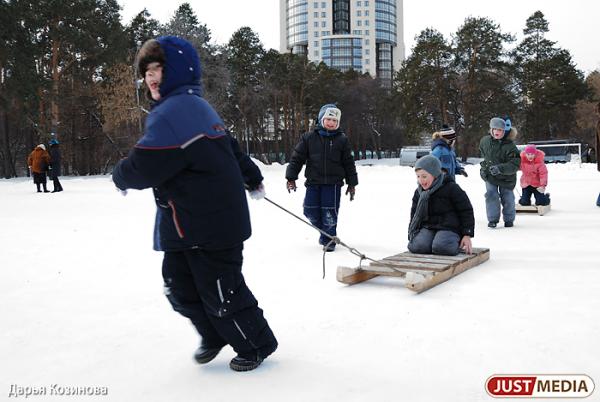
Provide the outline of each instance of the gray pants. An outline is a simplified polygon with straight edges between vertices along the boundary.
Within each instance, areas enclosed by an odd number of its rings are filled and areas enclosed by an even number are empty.
[[[514,222],[516,214],[515,203],[515,197],[512,189],[509,189],[497,186],[486,181],[486,191],[485,196],[486,206],[486,210],[488,222],[492,222],[499,223],[500,215],[502,213],[504,222]]]
[[[457,255],[460,251],[459,247],[460,243],[460,236],[456,233],[452,231],[442,230],[435,230],[424,228],[423,227],[409,243],[408,248],[411,253],[424,254]]]

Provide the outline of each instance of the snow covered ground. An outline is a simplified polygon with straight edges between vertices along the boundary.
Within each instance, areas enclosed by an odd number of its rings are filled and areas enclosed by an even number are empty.
[[[518,215],[514,228],[489,230],[485,225],[484,188],[476,166],[467,166],[469,178],[457,178],[472,200],[476,217],[475,247],[490,247],[491,260],[418,296],[403,287],[401,279],[379,278],[354,286],[344,286],[334,279],[337,265],[356,266],[357,258],[342,249],[327,254],[327,277],[322,280],[322,257],[317,233],[267,202],[249,200],[254,234],[245,244],[244,273],[281,345],[259,369],[248,373],[234,373],[227,366],[234,353],[228,347],[209,365],[197,366],[191,357],[199,339],[186,319],[173,312],[162,292],[161,254],[151,250],[154,204],[150,191],[133,191],[123,198],[114,189],[109,177],[63,178],[64,193],[36,194],[32,183],[24,179],[0,180],[0,400],[9,399],[11,387],[46,387],[47,394],[31,400],[200,401],[488,401],[484,383],[492,374],[586,374],[600,384],[600,209],[594,205],[600,188],[600,175],[592,164],[549,165],[553,209],[546,216]],[[340,239],[375,259],[405,251],[410,202],[416,183],[412,168],[397,166],[397,160],[360,163],[356,201],[343,200],[338,228]],[[262,166],[268,196],[301,216],[304,187],[289,195],[285,189],[284,166]],[[106,387],[108,396],[50,396],[51,387]],[[591,399],[600,398],[598,388]]]

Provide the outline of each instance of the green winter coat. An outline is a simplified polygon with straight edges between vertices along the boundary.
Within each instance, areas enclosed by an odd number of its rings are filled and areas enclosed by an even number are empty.
[[[520,155],[518,150],[513,141],[516,136],[516,130],[512,129],[509,135],[499,140],[494,139],[491,135],[484,136],[480,142],[480,155],[485,159],[481,163],[480,174],[483,180],[497,186],[509,189],[515,189],[517,173],[520,167]],[[493,176],[488,169],[493,165],[497,165],[500,170],[500,174]]]

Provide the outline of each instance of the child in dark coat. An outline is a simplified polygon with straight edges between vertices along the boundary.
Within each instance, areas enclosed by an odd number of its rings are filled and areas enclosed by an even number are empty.
[[[304,214],[314,226],[331,236],[336,236],[336,231],[341,195],[341,189],[345,179],[347,186],[346,194],[350,195],[350,202],[354,199],[355,187],[358,183],[355,165],[348,139],[340,128],[341,111],[334,104],[326,104],[320,109],[317,126],[313,131],[305,133],[295,148],[286,171],[286,175],[288,192],[296,189],[296,181],[302,167],[306,162],[305,177],[306,193],[304,201]],[[334,251],[335,243],[331,242],[330,238],[321,234],[319,241],[326,251]]]
[[[472,251],[471,239],[474,235],[474,218],[473,209],[467,194],[449,177],[442,172],[439,160],[430,154],[419,159],[415,165],[415,170],[418,181],[418,186],[412,199],[411,218],[409,229],[409,241],[408,248],[411,253],[426,254],[456,255],[462,250],[469,255]]]
[[[481,163],[480,174],[486,185],[486,191],[485,196],[488,227],[495,228],[499,222],[501,213],[503,218],[505,227],[513,227],[516,214],[514,190],[516,184],[517,172],[520,166],[520,155],[514,141],[518,133],[515,127],[511,127],[508,131],[506,121],[498,117],[490,119],[490,133],[480,140],[480,152],[483,159]]]
[[[139,70],[154,102],[146,121],[144,134],[127,157],[118,163],[113,172],[113,180],[119,190],[153,188],[157,209],[154,237],[156,250],[165,252],[162,269],[166,295],[175,311],[189,318],[201,336],[201,343],[194,356],[198,363],[203,364],[213,360],[225,345],[230,345],[238,355],[230,361],[230,368],[236,371],[253,370],[278,347],[277,342],[242,274],[242,242],[251,236],[249,213],[244,188],[245,183],[251,190],[260,191],[262,179],[259,169],[246,157],[242,156],[238,145],[227,132],[220,117],[201,95],[200,81],[201,77],[200,62],[196,51],[190,43],[177,37],[167,36],[147,41],[140,50],[137,61]]]
[[[57,139],[54,138],[49,141],[51,161],[50,165],[51,167],[50,176],[53,181],[54,188],[52,193],[64,191],[59,179],[60,174],[61,176],[61,153],[59,147],[59,143]]]

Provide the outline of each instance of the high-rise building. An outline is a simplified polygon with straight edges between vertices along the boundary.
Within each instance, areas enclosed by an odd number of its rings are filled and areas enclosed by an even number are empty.
[[[393,71],[398,70],[404,58],[403,23],[403,0],[280,0],[280,51],[306,55],[310,61],[318,63],[322,61],[331,67],[345,71],[352,69],[386,80],[391,80]]]

